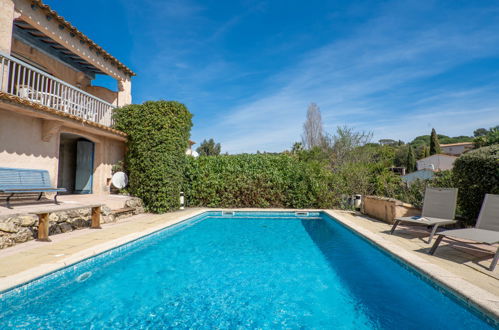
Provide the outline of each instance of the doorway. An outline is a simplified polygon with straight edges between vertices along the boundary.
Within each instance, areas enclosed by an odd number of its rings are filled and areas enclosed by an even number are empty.
[[[58,183],[58,188],[64,188],[67,190],[66,194],[92,194],[94,159],[94,143],[78,135],[67,133],[61,133],[60,137],[59,156]]]

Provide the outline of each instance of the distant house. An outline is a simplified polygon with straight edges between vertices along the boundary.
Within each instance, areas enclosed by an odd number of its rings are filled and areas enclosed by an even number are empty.
[[[462,143],[440,144],[441,152],[444,154],[456,156],[458,156],[474,148],[474,146],[473,142],[460,142]]]
[[[443,154],[435,154],[417,161],[417,170],[430,169],[428,170],[437,171],[450,170],[453,168],[453,164],[457,157]]]
[[[198,152],[192,149],[192,146],[196,143],[193,141],[189,140],[189,146],[187,150],[186,151],[186,155],[190,156],[197,157],[199,156]]]
[[[401,176],[401,177],[403,181],[409,184],[418,179],[423,180],[429,179],[433,178],[434,174],[434,171],[430,169],[423,169]]]
[[[435,172],[447,170],[452,170],[454,162],[458,157],[442,154],[436,154],[431,156],[421,159],[417,161],[417,171],[404,175],[401,177],[403,181],[409,184],[418,179],[423,180],[430,179],[434,176]]]

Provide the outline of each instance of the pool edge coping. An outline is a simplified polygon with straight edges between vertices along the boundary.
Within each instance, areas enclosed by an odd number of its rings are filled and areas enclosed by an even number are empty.
[[[411,251],[407,250],[393,242],[387,240],[381,236],[364,228],[348,219],[344,217],[340,210],[328,210],[326,208],[323,212],[355,232],[356,233],[390,254],[397,259],[411,267],[423,276],[435,282],[471,308],[483,313],[493,319],[499,321],[499,297],[473,284],[459,276],[441,267],[430,261],[425,260]]]

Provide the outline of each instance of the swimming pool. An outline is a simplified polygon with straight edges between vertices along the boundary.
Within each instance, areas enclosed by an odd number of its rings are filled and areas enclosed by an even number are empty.
[[[297,216],[292,212],[237,212],[233,215],[224,215],[220,212],[207,212],[176,225],[79,263],[2,294],[0,308],[0,328],[13,327],[38,328],[156,328],[160,327],[185,328],[258,328],[429,329],[483,329],[491,326],[455,300],[441,293],[436,287],[336,221],[324,213],[313,213]]]

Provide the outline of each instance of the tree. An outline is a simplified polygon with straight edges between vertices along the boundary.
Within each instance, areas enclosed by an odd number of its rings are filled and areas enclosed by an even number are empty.
[[[149,211],[160,213],[180,208],[179,197],[183,180],[183,175],[187,161],[185,153],[189,143],[190,132],[192,125],[192,115],[183,104],[173,101],[149,101],[142,104],[134,104],[115,109],[113,115],[117,129],[126,133],[128,137],[127,142],[127,149],[125,161],[126,169],[129,176],[129,184],[127,191],[133,195],[141,198]]]
[[[293,153],[297,153],[303,150],[303,146],[301,142],[295,142],[292,147],[292,148],[291,152]]]
[[[221,147],[220,143],[215,143],[215,142],[212,138],[208,140],[205,139],[196,150],[200,156],[208,156],[219,155],[221,152]]]
[[[414,150],[410,144],[407,151],[406,168],[406,169],[408,173],[412,172],[416,170],[416,160]]]
[[[441,151],[438,137],[435,129],[433,127],[432,129],[430,139],[430,155],[432,155],[441,153]]]
[[[324,136],[322,145],[324,150],[327,150],[331,160],[336,166],[348,162],[355,161],[359,162],[369,156],[363,154],[359,147],[365,146],[370,143],[372,136],[372,132],[363,132],[365,131],[358,132],[346,126],[341,127],[337,127],[336,134]]]
[[[479,128],[474,131],[474,137],[485,136],[488,132],[488,130],[484,128]]]
[[[409,146],[410,145],[403,145],[405,146],[398,147],[394,152],[393,165],[396,167],[406,167],[407,154],[407,150]]]
[[[423,149],[423,158],[429,157],[430,155],[430,151],[428,146],[424,146]]]
[[[310,150],[314,147],[318,147],[323,145],[324,139],[323,127],[321,114],[320,109],[315,103],[311,103],[308,108],[307,113],[307,117],[306,121],[303,126],[302,144],[305,148]]]
[[[396,141],[392,139],[381,139],[378,141],[380,145],[385,145],[394,146],[398,144],[399,142]]]
[[[475,137],[474,142],[476,148],[480,148],[485,146],[489,146],[497,144],[499,144],[499,126],[495,126],[497,127],[493,127],[488,130],[486,130],[486,134]]]

